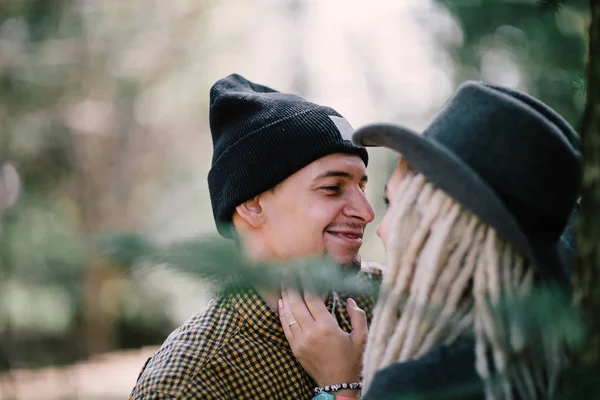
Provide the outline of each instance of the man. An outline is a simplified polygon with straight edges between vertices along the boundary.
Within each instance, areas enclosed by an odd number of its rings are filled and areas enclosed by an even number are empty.
[[[213,211],[219,232],[224,237],[238,239],[247,257],[254,262],[285,261],[313,255],[326,254],[344,268],[360,269],[359,251],[365,226],[374,219],[373,211],[365,195],[367,151],[350,143],[352,128],[335,110],[311,103],[298,96],[281,93],[267,87],[250,82],[239,75],[231,75],[217,82],[210,92],[210,123],[214,147],[212,166],[208,180]],[[131,395],[131,399],[180,399],[184,398],[223,399],[309,399],[316,384],[293,356],[276,312],[279,293],[258,292],[252,288],[213,299],[206,309],[172,333],[155,355],[147,362]],[[352,301],[334,292],[326,298],[327,311],[336,316],[339,328],[347,333],[358,327],[361,333],[354,335],[344,352],[361,355],[366,333],[365,312],[369,317],[372,304],[370,298],[358,296]],[[370,279],[379,276],[378,271],[364,273]]]

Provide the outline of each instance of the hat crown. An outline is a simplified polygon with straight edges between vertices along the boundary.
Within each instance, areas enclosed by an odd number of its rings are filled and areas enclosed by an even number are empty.
[[[212,87],[210,93],[210,107],[209,120],[214,146],[213,163],[217,162],[215,158],[221,155],[223,151],[245,136],[261,129],[266,125],[308,110],[320,108],[326,109],[331,115],[338,116],[339,114],[334,110],[311,103],[299,96],[292,94],[282,93],[263,85],[252,82],[237,74],[232,74],[216,82]]]
[[[480,82],[467,82],[461,86],[422,134],[443,146],[478,174],[499,196],[514,216],[525,233],[548,239],[557,239],[565,227],[578,193],[580,174],[579,137],[566,121],[547,106],[534,98],[516,91]]]

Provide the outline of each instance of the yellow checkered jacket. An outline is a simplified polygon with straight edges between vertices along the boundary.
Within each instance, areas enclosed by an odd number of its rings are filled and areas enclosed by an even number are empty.
[[[303,369],[291,351],[278,317],[254,290],[247,289],[213,299],[205,310],[197,314],[171,334],[159,349],[146,363],[130,396],[130,400],[183,399],[286,399],[311,399],[314,395],[315,382]],[[337,319],[341,328],[347,332],[351,330],[350,319],[345,307],[346,299],[351,296],[366,313],[369,324],[372,316],[373,299],[367,296],[333,293],[327,298],[327,307]],[[359,275],[365,279],[379,281],[381,277],[381,270],[370,263],[366,269],[364,264]]]

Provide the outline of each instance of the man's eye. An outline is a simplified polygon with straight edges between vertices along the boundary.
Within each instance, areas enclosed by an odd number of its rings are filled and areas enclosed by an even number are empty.
[[[326,187],[321,187],[321,189],[331,194],[337,194],[341,190],[340,186],[324,186]]]
[[[383,200],[386,207],[389,207],[389,198],[387,196],[383,196]]]

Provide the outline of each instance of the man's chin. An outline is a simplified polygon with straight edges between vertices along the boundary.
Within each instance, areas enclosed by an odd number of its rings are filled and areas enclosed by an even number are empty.
[[[353,260],[349,262],[343,263],[341,265],[344,270],[357,272],[360,271],[361,267],[361,262],[358,258]]]
[[[358,272],[361,268],[361,261],[359,258],[347,259],[342,260],[334,257],[330,254],[325,254],[335,261],[344,271],[350,271],[350,272],[354,271]]]

